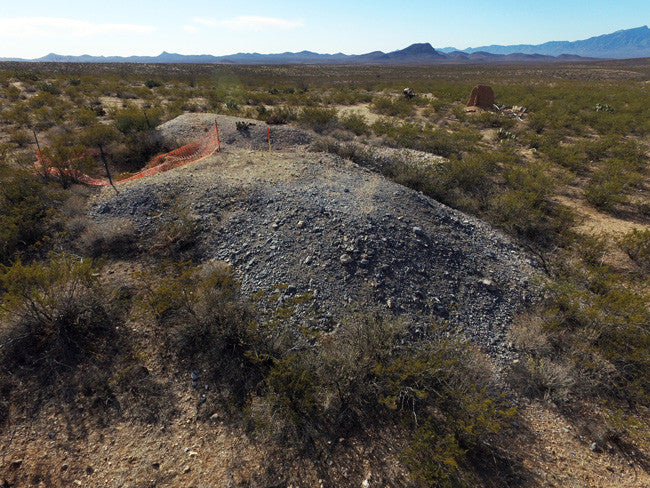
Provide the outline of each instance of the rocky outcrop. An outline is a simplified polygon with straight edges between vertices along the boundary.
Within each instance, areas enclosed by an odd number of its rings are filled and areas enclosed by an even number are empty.
[[[467,104],[468,107],[475,107],[488,108],[492,107],[495,101],[494,93],[491,87],[486,85],[478,85],[473,88],[471,93],[470,98]]]

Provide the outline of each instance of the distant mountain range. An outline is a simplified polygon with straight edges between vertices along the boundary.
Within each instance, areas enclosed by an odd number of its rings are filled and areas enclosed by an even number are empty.
[[[571,42],[567,41],[552,41],[537,45],[511,45],[507,46],[499,45],[482,46],[462,50],[466,53],[486,52],[505,55],[515,53],[544,55],[549,56],[559,56],[565,54],[598,58],[614,58],[618,59],[650,57],[650,29],[646,26],[636,28],[617,31],[613,33],[592,37],[588,39]],[[452,47],[440,49],[442,53],[452,53],[460,50]]]
[[[260,64],[385,64],[389,65],[402,64],[407,65],[449,63],[544,62],[583,60],[594,58],[622,58],[650,57],[650,29],[646,26],[624,30],[575,42],[563,41],[553,41],[538,45],[488,46],[469,48],[461,51],[451,47],[436,50],[428,43],[414,44],[404,49],[387,53],[376,51],[361,55],[329,54],[321,54],[309,51],[279,53],[275,54],[241,53],[223,56],[203,55],[186,55],[163,52],[157,56],[131,56],[127,57],[111,56],[70,56],[51,53],[43,57],[31,60],[12,58],[0,58],[1,61],[61,62],[86,63],[185,63]]]

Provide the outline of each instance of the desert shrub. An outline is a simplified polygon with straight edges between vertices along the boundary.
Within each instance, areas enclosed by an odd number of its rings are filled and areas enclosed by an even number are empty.
[[[164,141],[160,133],[155,130],[147,130],[127,135],[113,145],[111,152],[111,158],[120,172],[133,172],[138,171],[144,167],[154,156],[161,153],[168,152],[176,148],[171,146],[168,142]]]
[[[646,404],[650,398],[648,387],[650,383],[650,316],[647,292],[633,288],[623,277],[602,263],[590,264],[583,262],[579,268],[565,267],[561,275],[549,284],[549,297],[544,318],[547,331],[556,344],[556,351],[571,361],[580,375],[579,393]]]
[[[197,258],[197,236],[199,229],[196,221],[189,215],[187,211],[173,204],[166,210],[171,218],[160,223],[155,233],[151,239],[146,245],[150,255],[159,259],[175,261],[193,259]]]
[[[56,105],[57,100],[55,95],[47,91],[41,91],[32,97],[27,101],[27,105],[33,109],[37,109],[45,107],[51,107]]]
[[[18,261],[11,265],[0,267],[0,288],[3,297],[0,304],[1,322],[1,353],[3,367],[16,373],[35,374],[42,383],[49,384],[53,376],[75,366],[83,360],[102,355],[107,342],[112,336],[116,322],[114,313],[107,307],[97,277],[95,263],[91,260],[80,260],[68,255],[55,255],[44,263],[24,264]]]
[[[619,244],[622,250],[646,273],[650,272],[650,230],[642,230],[635,229],[622,236],[619,240]]]
[[[162,82],[158,81],[159,80],[147,79],[144,83],[144,84],[147,88],[151,89],[162,86]]]
[[[111,114],[116,128],[125,135],[151,130],[159,124],[160,111],[156,109],[147,111],[136,106],[132,105],[117,110]]]
[[[50,82],[43,82],[38,85],[39,90],[46,93],[53,95],[58,95],[62,92],[61,91],[57,84]]]
[[[454,155],[460,156],[465,151],[469,151],[481,138],[480,132],[474,130],[458,127],[452,132],[428,124],[424,125],[409,123],[401,123],[382,118],[372,124],[372,129],[376,135],[383,135],[388,143],[393,146],[402,147],[419,150],[446,157]]]
[[[539,198],[534,191],[528,191],[524,189],[512,189],[501,193],[492,200],[490,213],[493,220],[512,234],[521,238],[530,243],[545,247],[565,240],[574,219],[572,212],[566,207],[546,198]]]
[[[16,170],[0,163],[0,264],[7,264],[14,258],[21,255],[26,257],[32,247],[36,244],[47,234],[52,222],[52,207],[56,202],[55,197],[47,192],[44,184],[31,173],[23,170]]]
[[[357,136],[369,134],[370,132],[369,126],[365,117],[363,115],[352,113],[348,115],[341,118],[341,122],[343,127],[348,130],[352,132]]]
[[[264,114],[262,115],[262,119],[268,124],[274,125],[275,124],[285,124],[297,120],[298,117],[296,112],[293,108],[289,107],[275,107],[270,110],[266,110]]]
[[[488,111],[484,111],[477,116],[469,119],[473,124],[483,128],[501,128],[505,130],[512,129],[516,124],[515,120],[507,117],[501,113]]]
[[[624,194],[625,185],[623,181],[617,179],[615,180],[600,180],[592,181],[585,189],[584,193],[587,201],[596,207],[605,210],[612,210],[616,204],[626,203],[627,198]]]
[[[227,99],[225,103],[226,109],[232,112],[237,112],[239,109],[239,102],[233,99]]]
[[[567,237],[574,218],[572,214],[568,208],[556,202],[552,199],[556,182],[544,164],[534,163],[523,165],[513,165],[504,174],[506,185],[506,189],[498,194],[491,200],[489,212],[491,219],[513,234],[522,238],[529,242],[545,247],[562,241]]]
[[[218,263],[201,267],[185,263],[164,265],[152,272],[141,274],[142,292],[142,305],[153,317],[163,340],[165,356],[176,358],[184,367],[208,372],[205,380],[217,385],[223,396],[220,400],[230,409],[234,405],[242,406],[261,381],[268,363],[270,351],[264,339],[266,331],[258,325],[251,305],[239,295],[239,285],[231,269]]]
[[[47,179],[53,176],[47,170],[48,167],[59,170],[53,177],[59,181],[64,188],[68,188],[75,180],[69,170],[75,171],[90,172],[95,165],[94,160],[85,146],[72,137],[63,134],[60,136],[52,138],[50,145],[41,149],[41,155],[42,159],[45,163],[43,168],[40,169],[41,176]]]
[[[319,337],[317,347],[307,348],[274,362],[267,379],[272,410],[293,427],[301,442],[314,442],[330,436],[351,435],[369,422],[396,422],[409,430],[412,446],[403,453],[404,462],[423,486],[463,478],[461,466],[467,464],[466,454],[471,452],[489,436],[499,431],[514,413],[504,402],[484,389],[488,375],[471,350],[455,339],[442,339],[437,331],[421,341],[410,338],[403,324],[366,315],[353,318],[339,332]]]
[[[33,141],[33,137],[30,133],[23,129],[17,128],[9,132],[10,141],[18,145],[18,147],[24,147],[28,144]]]
[[[11,102],[15,102],[19,100],[21,92],[21,90],[17,87],[13,85],[11,85],[5,89],[4,93]]]
[[[533,398],[541,398],[547,401],[562,402],[574,386],[579,376],[571,365],[548,357],[535,357],[529,356],[526,360],[518,362],[511,366],[508,377],[511,384],[526,395]]]
[[[334,128],[338,121],[337,112],[334,108],[304,107],[298,115],[298,122],[303,125],[319,133],[321,133],[328,129]]]
[[[637,185],[643,180],[643,176],[635,170],[637,166],[634,162],[616,158],[604,160],[599,168],[593,172],[591,179],[585,189],[585,197],[592,205],[605,210],[611,210],[618,204],[627,202],[627,194],[631,188]]]
[[[86,127],[98,123],[98,113],[94,110],[90,108],[86,107],[82,107],[74,113],[74,118],[79,125]]]
[[[127,219],[109,219],[98,222],[86,227],[79,236],[76,241],[76,245],[82,255],[98,258],[104,256],[109,256],[114,258],[123,259],[132,256],[137,250],[137,235],[134,227],[131,221]]]
[[[393,98],[386,96],[382,96],[374,99],[371,106],[373,111],[382,115],[404,118],[413,114],[415,105],[412,100],[409,100],[403,97]]]

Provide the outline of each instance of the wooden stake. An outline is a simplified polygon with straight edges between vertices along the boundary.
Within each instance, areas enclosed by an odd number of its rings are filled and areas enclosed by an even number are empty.
[[[112,180],[112,179],[108,165],[103,150],[102,144],[98,144],[99,149],[100,151],[100,155],[106,171],[108,179],[110,184],[118,195],[119,195],[119,193]]]
[[[37,136],[36,132],[33,128],[33,133],[37,147],[37,148],[40,153],[40,145]]]

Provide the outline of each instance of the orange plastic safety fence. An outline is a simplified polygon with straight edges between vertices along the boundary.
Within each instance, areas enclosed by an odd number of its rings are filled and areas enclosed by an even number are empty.
[[[133,180],[160,173],[208,157],[220,148],[218,127],[216,122],[202,139],[195,141],[170,152],[157,156],[150,161],[144,169],[126,178],[120,180],[115,183]],[[51,161],[47,160],[39,150],[37,154],[37,161],[34,166],[38,172],[47,176],[58,177],[65,176],[85,185],[94,186],[105,186],[110,184],[108,180],[93,178],[77,170],[57,168],[52,165]]]

